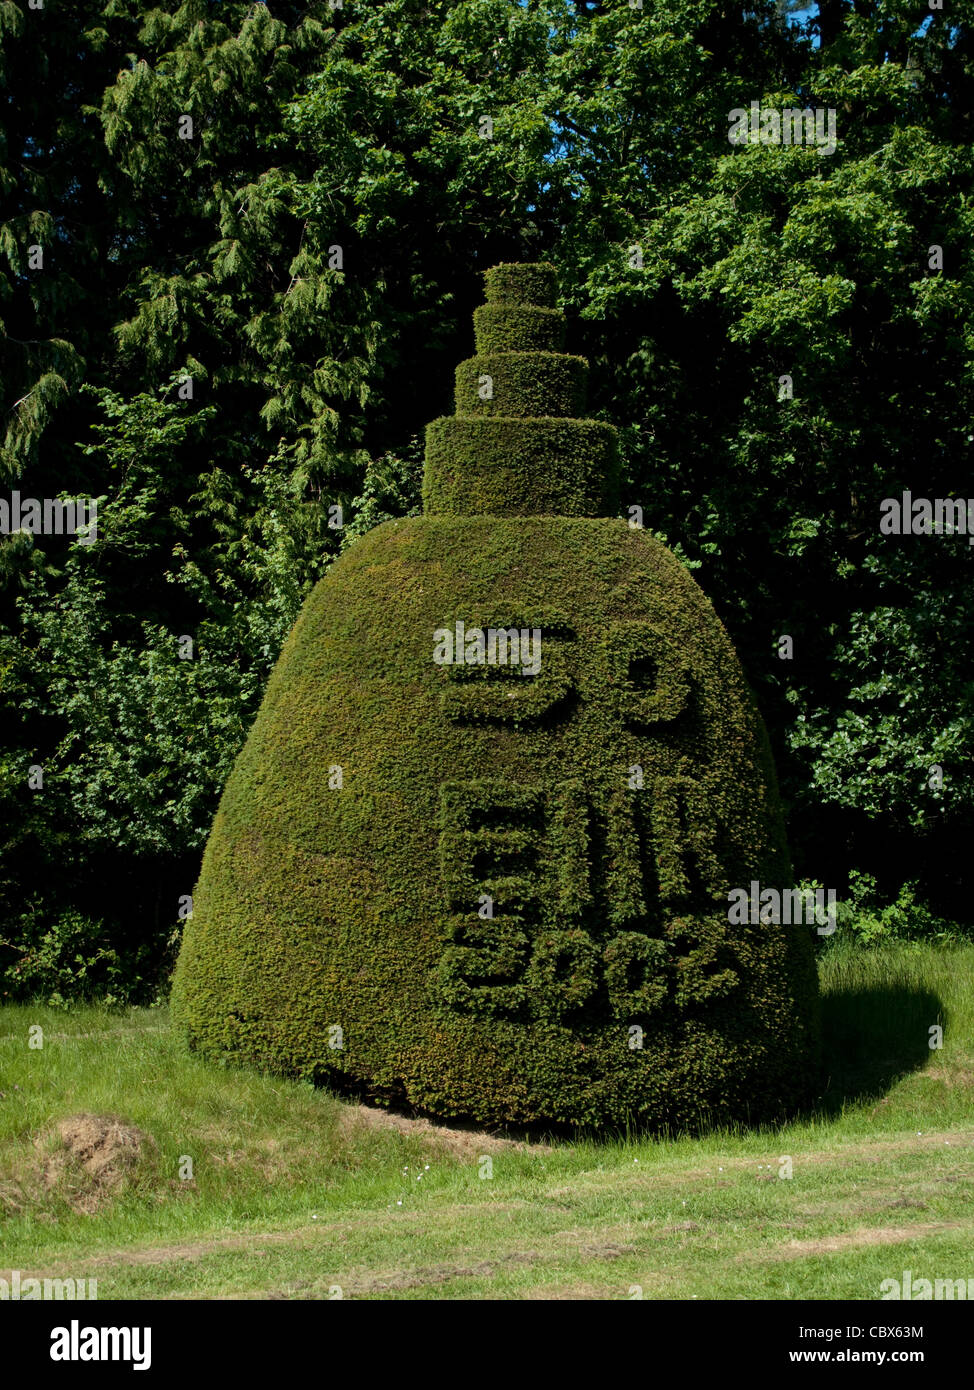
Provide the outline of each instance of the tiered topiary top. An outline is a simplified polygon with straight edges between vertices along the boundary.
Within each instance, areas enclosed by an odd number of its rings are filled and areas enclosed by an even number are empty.
[[[487,303],[474,312],[477,354],[457,366],[455,386],[456,415],[432,421],[427,430],[424,508],[426,514],[454,514],[602,516],[615,512],[617,504],[617,450],[614,426],[581,417],[585,405],[587,366],[585,359],[564,353],[565,325],[563,314],[554,307],[556,284],[552,265],[500,264],[486,272]]]

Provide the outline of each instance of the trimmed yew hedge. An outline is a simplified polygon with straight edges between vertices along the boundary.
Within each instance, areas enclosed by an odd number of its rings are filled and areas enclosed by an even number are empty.
[[[500,263],[485,271],[486,298],[491,302],[526,304],[551,308],[556,304],[557,282],[555,268],[549,263]]]
[[[482,418],[444,417],[428,425],[423,495],[424,507],[429,513],[516,515],[543,513],[562,515],[600,515],[617,509],[616,435],[613,427],[598,421],[566,419]]]
[[[801,1102],[814,1086],[815,978],[807,928],[728,925],[726,894],[734,886],[787,886],[791,880],[768,746],[727,636],[690,574],[652,537],[609,519],[430,517],[382,525],[355,543],[315,589],[283,651],[253,730],[227,785],[205,857],[172,993],[175,1020],[192,1045],[206,1055],[403,1099],[433,1113],[493,1123],[524,1121],[668,1125],[769,1118]],[[540,676],[433,664],[433,633],[458,621],[486,626],[544,624]],[[686,697],[648,725],[642,667],[627,660],[635,622],[664,635]],[[493,920],[477,915],[482,892],[494,900]],[[642,789],[628,786],[634,765],[642,769]]]
[[[564,320],[559,310],[527,302],[530,295],[553,299],[555,274],[550,266],[499,265],[486,273],[488,303],[474,312],[477,355],[459,366],[456,373],[456,416],[435,420],[428,426],[423,496],[425,512],[459,515],[603,515],[617,510],[618,462],[615,428],[600,422],[576,418],[584,408],[587,365],[582,358],[543,349],[561,343],[564,337]]]
[[[474,310],[474,324],[478,353],[544,351],[559,352],[563,349],[565,337],[565,324],[561,311],[518,304],[496,303],[489,302]]]
[[[429,426],[424,517],[385,523],[355,542],[313,591],[281,653],[256,721],[225,789],[207,848],[173,983],[173,1018],[189,1044],[211,1059],[245,1063],[484,1123],[683,1126],[775,1119],[814,1095],[817,1081],[817,985],[808,927],[728,924],[728,893],[737,887],[788,888],[792,879],[767,738],[726,633],[689,572],[651,535],[590,512],[610,505],[615,441],[608,425],[568,418],[532,418],[547,372],[551,399],[580,382],[575,371],[536,350],[495,370],[509,416],[464,414]],[[487,628],[501,634],[505,657],[523,632],[541,638],[537,673],[516,664],[437,664],[447,640],[475,652]],[[535,322],[525,296],[547,296],[551,268],[499,266],[488,278],[493,300],[512,304],[504,323]],[[481,318],[476,364],[494,362],[496,315]]]
[[[579,416],[585,407],[587,364],[584,358],[564,354],[525,352],[479,354],[459,364],[455,374],[455,405],[457,415],[551,417]]]

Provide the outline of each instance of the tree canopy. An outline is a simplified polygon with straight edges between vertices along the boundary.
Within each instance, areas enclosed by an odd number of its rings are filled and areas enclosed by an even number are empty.
[[[842,888],[852,871],[872,872],[889,898],[909,879],[938,910],[967,918],[965,856],[974,817],[974,623],[966,536],[882,534],[883,499],[971,497],[974,57],[970,0],[921,9],[913,0],[825,0],[810,6],[706,0],[576,3],[565,0],[334,0],[139,4],[131,0],[3,0],[0,4],[0,346],[5,496],[97,498],[98,541],[17,531],[1,538],[0,890],[5,898],[0,990],[154,989],[218,798],[281,643],[305,595],[336,554],[378,519],[418,511],[421,436],[430,414],[449,410],[454,363],[471,353],[470,315],[492,262],[546,259],[557,265],[572,351],[589,357],[592,412],[620,430],[625,502],[693,568],[735,642],[772,734],[798,871]],[[835,152],[807,144],[729,143],[731,112],[763,109],[834,112]]]

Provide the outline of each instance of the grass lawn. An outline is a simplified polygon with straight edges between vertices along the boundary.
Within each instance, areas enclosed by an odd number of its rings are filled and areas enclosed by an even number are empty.
[[[974,1277],[974,947],[896,946],[869,951],[833,949],[822,961],[829,1084],[819,1109],[775,1130],[712,1133],[702,1138],[520,1139],[399,1117],[351,1103],[299,1083],[204,1065],[175,1046],[165,1011],[10,1006],[0,1010],[0,1276],[98,1278],[98,1298],[648,1298],[877,1298],[882,1279]],[[97,1180],[66,1152],[55,1126],[81,1112],[114,1116],[150,1136],[138,1163]],[[930,1049],[930,1028],[943,1025],[943,1048]],[[43,1048],[29,1047],[30,1026],[43,1027]]]

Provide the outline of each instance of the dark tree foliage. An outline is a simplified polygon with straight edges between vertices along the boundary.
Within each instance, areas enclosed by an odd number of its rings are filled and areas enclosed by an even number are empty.
[[[971,548],[961,535],[881,535],[878,508],[885,497],[972,497],[972,4],[957,0],[929,12],[910,0],[729,5],[717,0],[589,4],[558,0],[395,0],[366,4],[103,0],[1,0],[0,18],[0,349],[4,486],[25,496],[99,498],[97,543],[23,532],[0,538],[0,890],[4,895],[0,990],[153,989],[217,801],[281,643],[307,592],[342,545],[376,521],[418,509],[417,439],[430,413],[447,413],[452,366],[468,355],[482,269],[496,261],[553,260],[569,317],[567,352],[589,358],[592,413],[620,428],[624,496],[691,566],[727,625],[770,726],[798,871],[844,891],[850,869],[871,871],[886,902],[907,882],[941,914],[969,919],[965,847],[974,828]],[[751,105],[836,111],[836,150],[728,142],[729,112]]]

